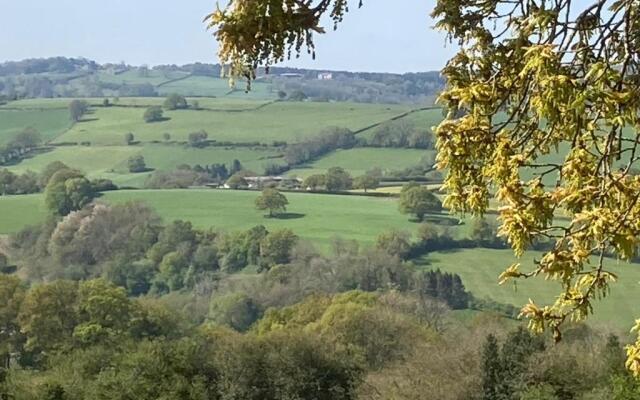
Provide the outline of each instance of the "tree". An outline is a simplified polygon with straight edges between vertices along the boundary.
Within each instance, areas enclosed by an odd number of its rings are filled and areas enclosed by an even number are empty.
[[[129,145],[133,144],[135,140],[134,134],[130,132],[128,133],[126,133],[124,137],[125,141],[126,144]]]
[[[284,91],[280,90],[277,92],[278,98],[279,100],[283,100],[287,97],[287,93]]]
[[[157,106],[153,106],[148,108],[147,109],[143,116],[144,121],[148,123],[157,122],[162,120],[163,118],[163,111],[162,107]]]
[[[203,147],[206,143],[208,136],[207,132],[204,131],[204,130],[200,130],[202,131],[193,132],[188,135],[188,142],[190,146],[195,147]]]
[[[286,197],[276,189],[268,188],[263,190],[260,196],[256,198],[255,203],[257,210],[269,210],[269,217],[272,217],[286,211],[286,207],[289,203]]]
[[[502,223],[500,230],[519,257],[542,235],[556,241],[530,271],[521,271],[516,263],[504,272],[501,281],[540,275],[562,283],[562,291],[551,304],[542,308],[531,300],[521,311],[537,333],[550,328],[558,340],[565,320],[584,320],[593,312],[592,301],[605,295],[614,276],[603,264],[608,253],[627,261],[635,256],[640,243],[640,203],[638,196],[640,181],[629,173],[637,162],[635,133],[640,119],[636,60],[640,47],[635,35],[640,18],[635,2],[623,0],[558,1],[438,0],[432,14],[437,24],[460,49],[443,70],[448,87],[438,98],[448,114],[436,129],[439,168],[447,172],[444,187],[448,194],[444,205],[454,212],[482,215],[488,210],[490,197],[496,198]],[[275,17],[266,0],[252,5],[250,12],[233,4],[206,17],[220,44],[220,63],[230,65],[229,74],[254,79],[257,66],[271,65],[303,50],[304,43],[314,52],[313,33],[324,32],[321,22],[325,13],[338,25],[348,8],[345,0],[319,0],[298,4]],[[628,367],[640,376],[640,337],[628,350]],[[559,215],[570,217],[570,222],[556,221]],[[595,269],[589,265],[594,256],[598,260]],[[640,319],[635,328],[640,333]]]
[[[174,93],[169,95],[164,102],[164,108],[171,110],[184,109],[188,108],[188,103],[184,96],[179,95]]]
[[[269,233],[261,242],[260,246],[261,268],[267,269],[278,264],[287,264],[290,260],[292,248],[298,242],[298,237],[289,229],[283,229]]]
[[[405,185],[402,190],[399,203],[399,209],[404,214],[415,214],[418,221],[422,221],[424,219],[424,215],[431,212],[437,212],[441,210],[442,206],[440,201],[427,187],[415,184]]]
[[[27,350],[42,351],[62,349],[69,345],[72,339],[73,331],[77,323],[77,316],[76,312],[78,289],[77,283],[68,281],[56,281],[51,283],[39,285],[29,290],[22,304],[18,317],[21,332],[25,333],[27,340],[25,346]]]
[[[354,179],[353,186],[356,189],[363,189],[365,193],[369,190],[377,188],[380,182],[380,178],[378,176],[371,174],[365,174]]]
[[[194,100],[192,103],[192,108],[195,110],[200,110],[200,104],[198,100]]]
[[[208,319],[217,324],[229,326],[235,330],[242,332],[246,331],[261,315],[261,311],[258,304],[252,299],[243,293],[234,293],[229,295],[219,296],[212,296],[209,311]]]
[[[0,385],[4,382],[5,370],[9,368],[12,354],[18,350],[21,344],[23,336],[22,336],[18,322],[17,317],[26,292],[25,288],[18,278],[14,276],[4,275],[0,274],[0,345],[0,381]],[[0,269],[3,268],[1,260],[0,261]],[[1,253],[0,258],[5,257]]]
[[[326,184],[326,176],[323,174],[315,174],[305,178],[302,185],[303,187],[314,191],[322,187]]]
[[[52,176],[57,172],[61,170],[70,169],[67,165],[60,161],[54,161],[49,163],[40,174],[40,178],[38,182],[39,186],[44,189],[47,185]]]
[[[13,194],[12,188],[14,183],[17,178],[16,174],[5,168],[0,169],[0,195],[4,195]]]
[[[26,150],[31,149],[40,145],[43,141],[42,136],[39,131],[33,128],[29,127],[24,129],[14,137],[8,145],[10,147]]]
[[[498,399],[498,394],[502,378],[502,366],[500,360],[498,343],[496,337],[489,333],[483,346],[482,355],[482,380],[483,400],[494,400]]]
[[[239,172],[244,170],[244,169],[241,163],[238,159],[234,159],[232,163],[232,165],[230,169],[229,168],[229,173],[232,175]]]
[[[376,247],[392,256],[396,256],[400,258],[404,258],[408,255],[411,248],[411,244],[410,241],[411,237],[410,233],[394,230],[379,235],[376,239]]]
[[[70,117],[72,121],[76,122],[80,121],[82,117],[87,111],[89,106],[87,102],[82,100],[72,100],[69,105],[69,109]]]
[[[62,169],[57,172],[50,178],[45,190],[45,203],[48,209],[55,214],[62,215],[66,215],[73,211],[80,209],[90,202],[95,197],[95,193],[91,184],[79,171],[68,169]]]
[[[166,143],[167,142],[171,140],[171,135],[168,133],[163,133],[163,139]]]
[[[325,176],[325,186],[328,191],[336,191],[347,190],[351,189],[352,185],[352,179],[349,173],[341,167],[333,167],[329,168]]]
[[[147,169],[144,158],[142,155],[137,155],[130,157],[128,160],[128,166],[129,172],[134,173],[145,172]]]

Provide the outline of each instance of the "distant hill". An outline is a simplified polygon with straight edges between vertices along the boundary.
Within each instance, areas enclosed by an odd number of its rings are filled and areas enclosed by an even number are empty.
[[[218,97],[243,91],[246,87],[244,82],[238,82],[235,88],[229,88],[225,79],[221,78],[221,66],[217,64],[194,63],[183,65],[134,66],[125,64],[99,64],[94,61],[82,58],[53,57],[0,63],[0,100],[14,100],[26,98],[83,97],[146,97],[161,96],[174,91],[186,96],[203,97]],[[294,96],[319,101],[350,101],[370,103],[429,103],[445,84],[438,71],[401,74],[356,72],[273,67],[268,72],[261,68],[256,81],[257,89],[263,97],[280,98]]]

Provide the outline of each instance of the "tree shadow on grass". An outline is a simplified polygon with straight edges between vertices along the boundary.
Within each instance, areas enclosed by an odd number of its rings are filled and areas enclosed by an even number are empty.
[[[158,118],[151,121],[147,121],[147,123],[152,123],[150,124],[156,123],[160,123],[168,121],[172,120],[171,119],[170,117],[160,117],[162,118]]]
[[[85,123],[97,121],[100,119],[98,118],[81,118],[81,119],[76,122],[79,123]]]
[[[457,226],[462,224],[463,222],[457,218],[446,215],[435,215],[426,215],[421,221],[413,220],[416,222],[429,223],[441,226]]]
[[[284,220],[298,219],[303,218],[307,215],[306,214],[298,213],[283,213],[272,216],[273,217],[265,216],[268,218]]]

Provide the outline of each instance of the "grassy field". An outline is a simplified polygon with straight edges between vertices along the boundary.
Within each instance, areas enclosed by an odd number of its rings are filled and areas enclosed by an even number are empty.
[[[380,168],[383,172],[386,171],[398,170],[417,165],[420,161],[428,152],[427,150],[407,149],[379,148],[357,148],[346,150],[338,150],[308,165],[291,170],[287,175],[294,176],[305,177],[315,174],[324,173],[331,167],[337,166],[349,171],[354,176],[361,175],[373,168]]]
[[[138,153],[140,149],[133,146],[111,146],[107,148],[97,147],[73,146],[56,147],[51,151],[39,154],[34,157],[26,159],[16,165],[10,167],[9,169],[15,172],[23,172],[29,170],[36,172],[40,172],[50,163],[54,161],[61,161],[71,167],[82,171],[90,177],[97,177],[123,163],[130,157]]]
[[[40,132],[44,140],[50,140],[61,134],[71,126],[68,109],[63,110],[58,109],[36,110],[4,110],[0,109],[0,145],[6,144],[17,134],[28,127],[34,128]]]
[[[300,236],[324,247],[335,237],[353,239],[365,244],[371,244],[379,233],[392,229],[415,231],[419,225],[409,221],[407,217],[398,213],[396,200],[354,196],[318,195],[299,193],[286,193],[290,203],[287,209],[289,214],[283,219],[265,218],[264,213],[255,209],[254,202],[259,193],[247,191],[201,190],[180,190],[148,191],[122,191],[107,193],[103,199],[112,202],[122,202],[130,200],[144,200],[151,206],[167,221],[178,219],[190,220],[198,227],[215,227],[224,230],[233,230],[246,229],[261,224],[269,228],[290,228]]]
[[[250,93],[245,93],[245,82],[238,82],[235,89],[231,88],[227,79],[203,76],[191,76],[191,77],[162,85],[157,88],[160,95],[164,95],[172,93],[176,93],[185,95],[209,97],[223,97],[227,96],[238,97],[249,99],[275,99],[276,95],[270,84],[263,82],[256,82],[252,83],[252,89]]]
[[[438,109],[431,109],[423,111],[413,112],[399,120],[409,122],[420,128],[430,130],[434,126],[440,123],[444,117],[441,109],[437,108]],[[362,132],[359,136],[365,138],[370,138],[374,133],[376,128],[372,128]]]
[[[161,215],[165,221],[180,219],[192,221],[196,227],[214,227],[223,230],[242,230],[261,224],[273,229],[282,228],[289,228],[302,237],[322,247],[326,247],[334,237],[356,240],[364,244],[372,244],[378,234],[393,229],[415,232],[419,225],[398,212],[396,200],[390,199],[366,197],[296,193],[285,193],[290,203],[287,209],[289,214],[282,218],[266,218],[263,212],[255,209],[254,202],[259,193],[253,191],[208,190],[131,190],[106,193],[100,200],[119,203],[134,200],[145,201]],[[28,196],[0,197],[0,233],[14,232],[29,224],[43,220],[44,216],[41,195]]]
[[[127,161],[131,156],[139,154],[144,156],[147,167],[154,170],[174,170],[179,164],[200,165],[219,163],[230,165],[235,159],[239,160],[246,169],[251,170],[259,174],[263,172],[265,165],[283,162],[278,158],[279,153],[272,149],[259,147],[253,148],[235,147],[237,148],[211,147],[199,149],[187,147],[183,145],[165,145],[160,144],[141,146],[107,146],[103,147],[69,146],[57,147],[52,150],[24,160],[16,165],[8,168],[14,172],[19,173],[29,170],[40,173],[50,163],[54,161],[62,161],[69,166],[82,171],[91,178],[103,177],[113,180],[116,184],[120,185],[141,187],[149,173],[142,173],[132,174],[128,172]]]
[[[527,252],[522,260],[516,261],[511,250],[473,249],[433,253],[417,261],[425,268],[438,268],[442,270],[459,274],[468,290],[478,297],[483,298],[488,297],[500,302],[522,307],[530,298],[540,304],[553,300],[560,292],[560,286],[541,277],[517,282],[517,290],[510,284],[501,286],[497,284],[499,274],[509,265],[514,262],[521,262],[524,270],[532,267],[534,258],[540,259],[541,252]],[[619,281],[613,285],[610,296],[595,305],[595,314],[591,320],[595,323],[627,331],[631,328],[634,319],[640,317],[640,303],[638,293],[640,278],[640,265],[607,260],[608,267],[620,277]]]
[[[97,72],[97,78],[102,82],[120,84],[143,84],[147,83],[156,86],[168,81],[179,78],[188,76],[188,74],[183,72],[168,72],[156,70],[149,70],[144,76],[137,70],[130,70],[120,74],[114,74],[106,72]]]
[[[293,142],[320,132],[323,128],[334,126],[345,127],[354,130],[364,127],[372,123],[386,120],[405,111],[407,106],[388,105],[337,103],[285,102],[275,103],[257,110],[242,112],[217,112],[182,110],[165,112],[166,121],[153,123],[145,123],[142,117],[144,109],[112,107],[96,109],[88,121],[76,124],[73,128],[57,139],[58,142],[73,142],[90,141],[94,144],[111,145],[123,144],[123,135],[129,131],[135,134],[137,140],[144,141],[161,140],[164,132],[170,133],[174,140],[186,140],[189,133],[203,129],[208,132],[210,138],[221,141],[244,142],[256,141],[270,143],[275,140],[281,140]]]
[[[27,226],[40,223],[45,220],[47,213],[44,204],[42,195],[23,195],[19,196],[6,196],[0,197],[0,234],[6,234],[15,232]]]

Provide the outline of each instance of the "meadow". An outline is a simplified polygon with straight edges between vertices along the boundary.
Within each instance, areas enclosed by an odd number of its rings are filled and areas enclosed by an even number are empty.
[[[7,234],[16,232],[28,226],[38,224],[43,222],[48,214],[43,199],[43,195],[38,194],[34,195],[8,196],[0,196],[0,234]]]
[[[247,229],[257,225],[263,225],[270,229],[289,228],[303,238],[323,247],[328,246],[332,239],[336,237],[357,241],[364,245],[372,245],[379,234],[394,229],[415,233],[419,224],[409,220],[409,216],[398,213],[397,199],[301,193],[286,193],[289,203],[286,214],[280,218],[268,218],[263,211],[255,210],[254,200],[260,193],[252,191],[213,190],[123,190],[105,193],[99,200],[114,203],[121,203],[129,201],[143,201],[155,210],[166,222],[181,219],[190,221],[196,226],[203,228],[215,228],[228,231]],[[8,233],[17,231],[27,225],[44,220],[43,195],[30,195],[28,196],[0,197],[0,233]],[[456,229],[464,230],[465,226]],[[29,217],[23,218],[26,213]]]
[[[129,132],[134,133],[136,140],[145,142],[162,139],[164,133],[169,133],[172,139],[186,141],[189,133],[201,130],[208,132],[209,138],[218,141],[271,143],[275,141],[285,141],[294,142],[318,133],[325,128],[336,126],[357,130],[378,122],[384,121],[406,111],[409,107],[396,105],[294,102],[282,102],[268,105],[258,109],[251,109],[242,112],[178,110],[164,112],[165,122],[145,123],[142,117],[144,110],[137,108],[124,108],[118,107],[98,108],[84,121],[76,124],[68,131],[57,139],[56,142],[76,142],[89,141],[94,145],[114,145],[123,144],[123,135]]]
[[[39,131],[45,141],[51,140],[61,134],[71,126],[71,122],[69,116],[66,106],[64,110],[56,109],[28,110],[9,110],[0,108],[0,146],[5,144],[12,140],[16,135],[26,128],[30,127]]]
[[[518,280],[516,287],[512,284],[498,285],[498,277],[511,263],[520,262],[522,271],[532,270],[534,259],[541,259],[542,252],[528,251],[522,259],[517,260],[511,250],[479,249],[463,249],[432,253],[416,261],[420,268],[441,270],[459,274],[468,290],[480,298],[489,298],[499,302],[521,307],[531,298],[540,305],[544,305],[554,300],[561,290],[560,285],[546,280],[542,276],[526,280]],[[633,324],[634,318],[640,317],[640,303],[638,294],[638,282],[640,282],[640,264],[622,262],[611,259],[606,259],[605,265],[619,276],[619,281],[613,284],[610,295],[594,305],[595,314],[590,320],[594,324],[627,332]]]
[[[154,170],[174,170],[179,164],[204,165],[219,163],[230,165],[236,159],[242,163],[243,167],[259,174],[263,172],[265,165],[282,162],[278,152],[272,148],[254,147],[219,147],[193,148],[185,145],[169,144],[151,144],[143,146],[60,146],[26,159],[15,165],[7,168],[13,172],[20,173],[27,171],[41,172],[48,164],[54,161],[62,161],[68,166],[82,171],[90,178],[105,178],[110,179],[118,185],[142,187],[148,175]],[[129,172],[127,163],[128,159],[135,155],[142,155],[150,172],[133,174]]]

